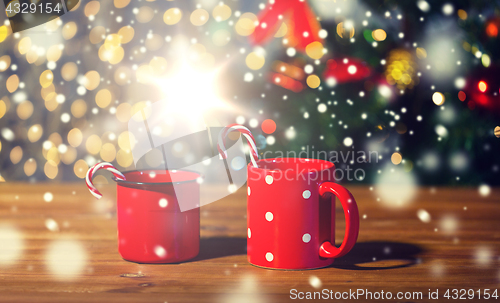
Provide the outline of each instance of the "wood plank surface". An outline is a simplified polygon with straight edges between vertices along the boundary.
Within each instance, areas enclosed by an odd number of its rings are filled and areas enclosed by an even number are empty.
[[[261,269],[250,265],[246,258],[246,201],[245,188],[222,200],[201,208],[201,241],[200,254],[196,259],[179,264],[157,265],[136,264],[122,260],[117,250],[115,185],[100,186],[105,198],[95,201],[82,182],[77,184],[44,184],[2,183],[0,193],[0,237],[9,237],[13,231],[21,238],[17,255],[0,255],[0,302],[258,302],[291,302],[290,291],[312,292],[327,289],[336,292],[365,289],[375,292],[423,292],[423,299],[393,299],[392,302],[438,302],[427,298],[429,290],[439,289],[440,299],[447,289],[499,289],[500,273],[499,263],[500,243],[500,189],[493,189],[489,197],[481,197],[476,188],[419,188],[415,201],[406,208],[395,210],[384,207],[370,188],[348,186],[357,200],[361,218],[359,239],[353,251],[328,268],[304,271],[285,271]],[[73,264],[67,268],[78,268],[78,276],[61,276],[56,265],[48,261],[56,243],[75,249],[80,266]],[[343,237],[343,215],[338,202],[336,239]],[[431,218],[429,223],[422,222],[417,215],[419,209],[427,210]],[[45,203],[44,195],[47,191],[53,194],[53,200]],[[0,250],[13,243],[11,239],[0,244]],[[468,302],[478,301],[477,296]]]

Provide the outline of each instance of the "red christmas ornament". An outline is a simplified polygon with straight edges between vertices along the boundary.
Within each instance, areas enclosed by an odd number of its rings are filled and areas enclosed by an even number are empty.
[[[327,61],[327,66],[323,75],[324,79],[328,82],[332,82],[336,84],[360,81],[370,76],[371,70],[366,64],[358,59],[354,58],[345,58],[343,59],[331,59]]]
[[[294,47],[300,51],[305,51],[306,46],[313,42],[317,41],[322,42],[322,40],[319,36],[319,32],[321,27],[314,13],[308,4],[306,0],[275,0],[270,2],[258,16],[259,24],[253,33],[250,37],[251,43],[255,45],[267,44],[274,36],[282,22],[287,22],[289,36],[288,40],[288,45]]]

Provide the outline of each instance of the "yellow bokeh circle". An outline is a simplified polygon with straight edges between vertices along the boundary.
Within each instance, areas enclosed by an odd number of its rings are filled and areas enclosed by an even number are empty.
[[[177,23],[181,20],[182,16],[182,11],[178,8],[173,8],[169,9],[164,13],[163,20],[165,24],[169,25],[173,25]]]
[[[250,69],[254,70],[258,70],[264,66],[265,62],[265,57],[262,55],[256,52],[251,52],[253,53],[248,54],[246,58],[246,64]]]
[[[319,87],[321,83],[321,82],[320,78],[316,75],[309,75],[306,80],[307,84],[309,87],[314,89]]]

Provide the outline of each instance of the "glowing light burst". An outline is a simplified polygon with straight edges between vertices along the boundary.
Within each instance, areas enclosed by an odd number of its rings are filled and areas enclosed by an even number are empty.
[[[186,62],[182,62],[177,70],[168,77],[164,78],[156,78],[152,79],[154,84],[160,87],[165,96],[165,98],[169,103],[170,107],[177,112],[191,112],[195,115],[202,115],[210,110],[218,108],[222,109],[230,107],[218,97],[216,91],[216,79],[220,68],[209,71],[203,71],[195,68]]]

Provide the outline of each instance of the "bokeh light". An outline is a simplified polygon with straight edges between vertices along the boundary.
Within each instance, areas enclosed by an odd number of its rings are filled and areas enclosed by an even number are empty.
[[[317,88],[321,85],[321,81],[319,77],[316,75],[309,75],[306,80],[307,85],[311,88],[313,89]]]
[[[23,252],[24,248],[24,238],[21,232],[16,228],[12,226],[3,224],[4,225],[0,225],[0,267],[10,266],[14,264],[21,256]]]
[[[257,52],[253,52],[249,54],[248,54],[246,58],[246,63],[248,67],[249,68],[253,70],[258,70],[262,68],[264,66],[265,62],[265,57],[261,54]]]
[[[47,268],[54,277],[55,279],[63,281],[73,280],[79,277],[83,272],[87,263],[87,254],[81,243],[73,240],[55,240],[48,247],[45,256],[45,260]]]
[[[76,161],[73,168],[74,173],[77,177],[82,179],[85,178],[87,172],[89,168],[88,164],[84,160],[80,159],[81,160]]]
[[[81,144],[83,139],[83,135],[80,129],[76,128],[72,128],[68,133],[67,138],[69,144],[73,147],[77,147]]]
[[[61,69],[61,74],[62,78],[66,81],[71,81],[75,79],[78,73],[78,65],[73,62],[66,62]]]
[[[391,162],[395,165],[399,165],[402,161],[402,155],[398,152],[396,152],[391,155]]]
[[[32,176],[36,171],[37,167],[37,163],[35,159],[33,158],[29,158],[25,163],[23,168],[24,172],[28,178],[29,177]]]
[[[182,16],[182,13],[180,9],[178,8],[170,8],[172,9],[168,9],[164,14],[163,19],[166,25],[173,25],[177,23],[181,20]]]
[[[96,71],[90,71],[86,73],[85,76],[82,81],[83,81],[83,84],[87,90],[92,90],[96,89],[99,85],[101,80],[99,73]]]
[[[372,36],[375,41],[384,41],[387,37],[387,33],[382,29],[377,29],[372,32]]]
[[[257,20],[258,20],[256,15],[252,13],[243,13],[238,20],[235,25],[235,31],[241,36],[248,36],[252,34],[255,30]]]
[[[33,105],[30,101],[26,100],[26,101],[21,102],[17,107],[16,111],[19,118],[23,120],[27,120],[28,119],[32,116],[34,109]]]
[[[91,154],[95,155],[99,153],[101,149],[102,143],[100,137],[94,134],[90,136],[89,136],[86,141],[86,150]]]
[[[387,166],[383,168],[381,175],[380,173],[375,182],[375,192],[380,199],[380,202],[385,206],[391,208],[400,208],[409,205],[414,199],[417,193],[416,186],[417,184],[415,176],[410,172],[406,172],[401,166]]]
[[[419,83],[417,75],[417,66],[411,53],[406,50],[400,49],[395,49],[390,52],[387,62],[387,65],[385,73],[387,82],[392,85],[396,85],[397,89],[403,90],[407,88],[412,88]]]
[[[485,81],[480,81],[478,84],[478,89],[482,92],[484,93],[484,91],[485,93],[488,87]]]
[[[28,131],[28,138],[30,142],[36,142],[40,139],[43,134],[43,129],[41,125],[40,124],[36,124],[32,126],[31,126]]]
[[[87,105],[85,101],[81,99],[78,99],[74,101],[71,106],[71,111],[72,115],[76,118],[80,118],[84,116],[87,110]]]
[[[271,134],[275,132],[276,130],[276,123],[271,119],[268,119],[264,120],[261,127],[263,132],[267,134]]]
[[[192,12],[190,18],[191,23],[196,26],[201,26],[208,22],[209,18],[209,13],[205,10],[201,8],[199,9],[197,9]]]
[[[153,18],[155,13],[153,9],[151,7],[147,6],[141,6],[138,10],[137,14],[135,16],[136,20],[140,23],[146,23],[150,22]],[[164,22],[168,24],[170,23]]]
[[[306,46],[306,53],[310,58],[315,59],[321,59],[324,54],[324,48],[322,44],[322,43],[316,41],[311,43]]]
[[[222,2],[219,3],[219,4],[215,6],[212,12],[212,15],[213,17],[217,22],[224,21],[230,18],[232,12],[230,7]]]
[[[108,89],[102,89],[96,94],[95,101],[98,107],[102,108],[106,108],[111,102],[113,97],[111,93]]]
[[[351,21],[346,21],[344,22],[340,22],[337,26],[336,31],[340,38],[349,38],[349,39],[353,37],[355,33],[354,23]]]
[[[445,96],[441,93],[439,92],[435,92],[432,97],[432,101],[437,105],[439,106],[443,104],[444,104],[445,100]]]
[[[431,216],[427,211],[423,209],[419,209],[417,212],[417,216],[422,222],[427,223],[431,222]]]

